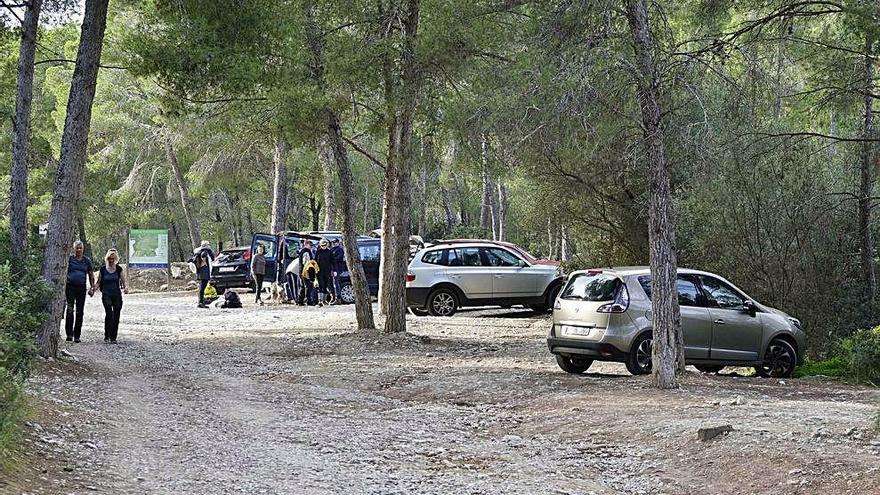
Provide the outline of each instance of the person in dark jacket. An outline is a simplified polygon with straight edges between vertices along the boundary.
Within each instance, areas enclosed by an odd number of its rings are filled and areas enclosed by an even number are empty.
[[[73,254],[69,258],[65,290],[66,300],[65,325],[66,341],[80,342],[85,300],[87,294],[93,294],[95,285],[92,261],[83,254],[84,246],[82,242],[78,240],[73,245]],[[88,280],[89,290],[85,287]]]
[[[196,267],[197,280],[199,281],[199,297],[198,308],[208,308],[204,295],[207,286],[211,276],[214,254],[210,247],[209,241],[203,240],[199,248],[194,250],[193,262]]]
[[[257,246],[256,251],[251,260],[251,270],[253,281],[254,279],[256,296],[255,303],[262,305],[263,303],[261,298],[262,288],[266,268],[265,247],[261,244]]]
[[[105,343],[115,344],[117,340],[119,322],[122,303],[122,293],[128,293],[127,286],[122,267],[118,265],[119,257],[118,252],[114,249],[109,249],[105,256],[105,264],[100,268],[96,288],[102,292],[102,303],[105,309],[104,336]]]
[[[319,268],[317,275],[319,289],[319,303],[322,305],[332,303],[335,298],[334,282],[334,278],[337,274],[336,263],[333,253],[330,249],[328,239],[322,239],[319,243],[319,247],[315,255],[315,259]]]
[[[340,278],[342,274],[347,271],[347,267],[345,259],[344,250],[340,244],[340,239],[336,239],[331,242],[331,249],[335,262],[336,271],[333,277],[333,287],[336,303],[341,303],[341,285]]]

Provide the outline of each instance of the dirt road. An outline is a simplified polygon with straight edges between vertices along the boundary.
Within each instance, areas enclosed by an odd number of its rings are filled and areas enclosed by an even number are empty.
[[[0,480],[0,493],[212,494],[217,493],[495,493],[628,494],[827,493],[880,494],[880,440],[871,427],[880,399],[878,391],[819,380],[775,380],[690,373],[680,391],[662,392],[649,388],[649,378],[628,376],[619,364],[598,364],[585,376],[563,374],[546,351],[544,339],[549,319],[521,311],[471,312],[450,319],[412,318],[411,334],[394,336],[355,332],[351,307],[325,309],[249,305],[239,310],[198,310],[191,295],[131,295],[125,300],[119,345],[101,343],[103,312],[97,299],[88,301],[83,344],[63,346],[73,357],[42,366],[30,382],[38,409],[27,430],[27,450],[17,469]],[[696,439],[699,427],[731,424],[735,431],[707,443]]]

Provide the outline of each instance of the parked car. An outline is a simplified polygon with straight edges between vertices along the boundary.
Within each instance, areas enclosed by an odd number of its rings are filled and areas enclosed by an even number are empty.
[[[550,308],[564,282],[557,266],[531,263],[516,251],[491,241],[475,241],[434,244],[417,252],[409,265],[406,281],[407,305],[417,314],[430,314],[436,316],[452,316],[460,307],[525,305],[539,311],[545,311]]]
[[[677,284],[686,363],[704,372],[716,372],[727,366],[753,366],[759,375],[767,377],[789,377],[797,365],[802,364],[805,338],[800,321],[779,310],[758,303],[730,282],[714,273],[679,268]],[[555,354],[559,367],[568,373],[583,373],[595,360],[624,362],[632,375],[651,373],[652,324],[651,317],[651,276],[649,267],[618,268],[585,270],[572,273],[555,303],[550,331],[547,341],[550,352]]]
[[[434,243],[444,243],[448,244],[455,243],[484,242],[490,242],[505,247],[514,251],[529,262],[529,263],[534,264],[556,266],[560,266],[561,262],[552,260],[540,259],[535,257],[519,245],[510,242],[502,241],[493,241],[473,239],[453,239],[451,240],[439,240]]]
[[[218,293],[221,294],[228,288],[253,288],[253,282],[249,272],[249,266],[251,252],[250,248],[242,246],[243,247],[234,247],[220,251],[212,264],[212,271],[210,281],[211,285],[215,287]]]
[[[367,281],[369,291],[372,296],[378,296],[379,280],[379,269],[381,252],[380,241],[374,238],[359,237],[357,241],[359,253]],[[354,293],[349,272],[346,266],[340,273],[340,299],[343,303],[348,304],[354,303]]]

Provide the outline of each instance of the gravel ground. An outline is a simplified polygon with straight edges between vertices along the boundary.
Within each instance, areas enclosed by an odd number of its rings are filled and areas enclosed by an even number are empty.
[[[828,380],[780,380],[688,373],[680,391],[651,390],[648,377],[629,377],[621,364],[598,363],[582,377],[562,373],[546,350],[544,339],[549,320],[522,310],[470,311],[448,319],[411,317],[409,334],[391,336],[355,330],[353,308],[254,307],[248,294],[242,310],[196,310],[193,294],[140,294],[126,297],[118,345],[102,344],[102,309],[97,298],[87,302],[83,344],[63,344],[70,357],[41,365],[29,384],[36,408],[26,430],[23,451],[0,479],[0,493],[214,494],[219,493],[354,493],[759,494],[880,494],[880,439],[871,427],[880,401],[878,390],[841,385]],[[734,431],[707,442],[697,440],[698,428],[731,424]]]

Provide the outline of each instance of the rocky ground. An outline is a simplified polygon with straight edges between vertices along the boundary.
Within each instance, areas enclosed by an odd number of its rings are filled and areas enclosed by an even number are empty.
[[[0,479],[0,493],[212,494],[217,493],[358,493],[755,494],[880,494],[880,439],[872,428],[880,400],[878,391],[821,380],[773,380],[727,375],[688,374],[680,391],[651,390],[648,377],[630,377],[620,364],[598,364],[583,376],[568,375],[557,368],[543,341],[549,320],[521,310],[467,312],[450,319],[411,318],[409,334],[392,336],[354,331],[353,308],[254,307],[248,294],[245,308],[236,310],[196,310],[193,294],[141,294],[126,297],[119,345],[102,344],[100,301],[89,299],[83,344],[63,346],[70,357],[41,365],[29,384],[36,408],[26,429],[22,452]],[[696,438],[699,428],[732,425],[732,431],[704,443]]]

